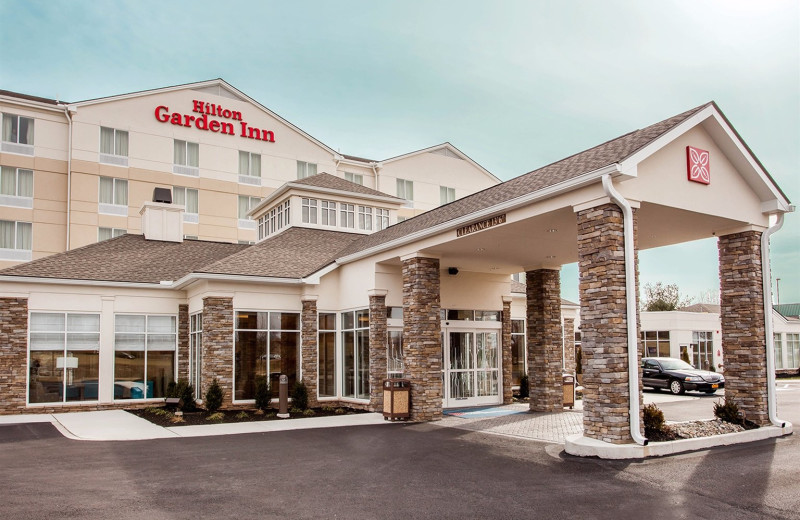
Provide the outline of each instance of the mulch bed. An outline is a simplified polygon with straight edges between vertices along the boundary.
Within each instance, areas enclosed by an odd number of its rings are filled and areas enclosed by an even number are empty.
[[[162,407],[150,407],[142,409],[129,409],[128,412],[163,427],[249,422],[260,421],[283,420],[277,417],[277,410],[272,409],[265,413],[257,413],[256,409],[240,410],[221,410],[212,414],[205,410],[199,410],[195,412],[184,412],[181,417]],[[366,413],[366,411],[348,408],[315,408],[310,410],[314,413],[290,412],[290,419]]]

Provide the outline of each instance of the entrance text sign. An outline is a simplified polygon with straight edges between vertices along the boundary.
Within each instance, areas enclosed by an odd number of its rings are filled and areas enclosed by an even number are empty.
[[[274,132],[270,130],[264,130],[253,126],[249,126],[247,122],[242,120],[242,112],[228,109],[213,103],[204,102],[200,100],[193,100],[193,108],[192,112],[199,115],[185,114],[170,111],[169,107],[163,105],[156,107],[154,114],[158,122],[167,123],[177,126],[194,127],[200,130],[231,135],[237,135],[241,137],[274,143],[275,139]],[[210,118],[209,116],[231,120],[227,121]]]
[[[506,223],[506,214],[501,215],[495,216],[457,229],[457,237],[459,237],[476,232],[480,231],[499,225]]]

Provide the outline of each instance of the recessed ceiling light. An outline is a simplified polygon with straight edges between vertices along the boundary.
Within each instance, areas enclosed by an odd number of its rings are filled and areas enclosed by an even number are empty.
[[[477,252],[482,252],[486,251],[486,249],[482,247],[476,249]]]
[[[549,233],[554,233],[558,231],[559,230],[555,228],[551,228],[546,231]]]
[[[557,257],[554,255],[547,255],[546,258],[549,259],[554,259]]]

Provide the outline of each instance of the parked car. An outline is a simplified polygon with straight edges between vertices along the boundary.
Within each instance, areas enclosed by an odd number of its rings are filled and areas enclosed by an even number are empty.
[[[650,387],[657,390],[663,388],[667,389],[673,394],[682,394],[686,391],[696,390],[710,394],[714,394],[719,389],[724,388],[725,380],[721,374],[709,371],[696,369],[689,364],[679,359],[663,357],[642,358],[642,367],[643,371],[642,380],[643,387]]]

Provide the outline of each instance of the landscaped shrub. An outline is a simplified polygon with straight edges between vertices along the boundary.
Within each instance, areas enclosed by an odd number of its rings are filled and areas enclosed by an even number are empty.
[[[223,389],[220,386],[216,378],[212,382],[207,391],[205,397],[205,406],[208,412],[213,413],[217,411],[221,406],[223,401],[224,393]]]
[[[180,379],[176,382],[170,382],[167,388],[165,397],[170,398],[178,398],[182,400],[181,410],[187,412],[191,412],[196,410],[196,405],[194,397],[194,391],[193,386],[183,379]]]
[[[529,397],[529,379],[527,374],[521,376],[520,382],[519,397],[524,398]]]
[[[651,403],[643,407],[643,419],[645,430],[663,431],[665,425],[665,421],[663,413],[656,405]]]
[[[739,408],[734,400],[726,397],[724,402],[718,401],[714,404],[714,408],[713,410],[715,417],[725,422],[742,425],[744,424],[743,418],[740,414]]]
[[[297,408],[301,410],[304,410],[308,408],[308,391],[306,385],[302,382],[296,382],[293,387],[291,395],[292,403],[293,408]]]
[[[255,402],[256,409],[266,412],[270,407],[270,402],[272,398],[271,389],[266,376],[260,376],[256,379]]]

